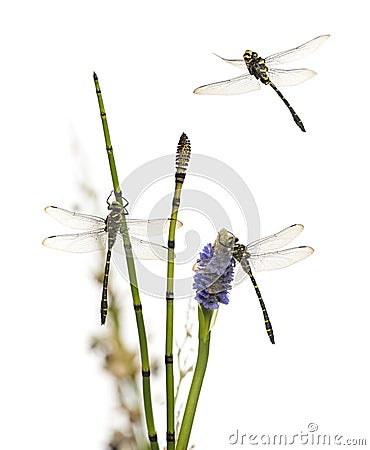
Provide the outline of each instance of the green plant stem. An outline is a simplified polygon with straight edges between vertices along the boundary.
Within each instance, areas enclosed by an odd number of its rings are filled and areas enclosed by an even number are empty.
[[[209,353],[211,332],[210,331],[213,311],[206,310],[199,306],[198,311],[199,330],[198,337],[198,353],[197,360],[183,418],[177,442],[176,450],[187,450],[189,440],[198,401],[207,365]]]
[[[104,104],[97,75],[96,75],[95,71],[93,75],[99,107],[102,124],[107,153],[110,169],[114,191],[116,193],[121,192],[120,189],[119,180],[116,168],[114,155],[113,152],[113,148],[111,142]],[[117,202],[121,200],[122,205],[122,199],[116,198]]]
[[[168,245],[167,285],[166,294],[166,331],[165,354],[166,378],[166,393],[167,415],[167,450],[175,450],[175,433],[174,392],[173,354],[173,335],[174,295],[174,257],[175,235],[177,219],[183,182],[183,178],[181,181],[176,181],[172,205],[171,221],[169,230]]]
[[[122,234],[123,238],[131,290],[138,332],[142,371],[142,380],[143,390],[144,408],[150,445],[152,450],[159,450],[154,421],[151,396],[150,371],[149,359],[146,334],[136,274],[130,239],[127,229],[126,215],[122,214]],[[118,202],[123,205],[122,193],[119,184],[119,180],[116,168],[113,150],[111,142],[107,119],[100,87],[97,75],[94,72],[94,80],[102,123],[107,153],[115,196]]]

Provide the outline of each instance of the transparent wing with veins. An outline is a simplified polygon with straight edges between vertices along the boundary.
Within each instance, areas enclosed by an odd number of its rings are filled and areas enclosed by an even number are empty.
[[[313,52],[327,40],[331,36],[328,34],[324,35],[321,35],[297,47],[271,55],[265,58],[266,65],[282,64],[294,61],[302,58],[307,56]]]
[[[286,249],[255,255],[251,255],[247,258],[250,264],[255,271],[259,271],[279,269],[287,267],[295,263],[304,259],[313,253],[313,248],[306,246],[297,247]]]
[[[274,234],[250,243],[246,247],[248,255],[245,257],[255,271],[272,270],[287,267],[309,256],[313,251],[312,247],[302,246],[279,250],[283,247],[287,245],[301,233],[304,227],[300,224],[295,224],[280,231]]]
[[[227,80],[213,83],[198,87],[194,91],[195,94],[211,95],[236,95],[250,92],[261,88],[261,83],[253,76],[247,73],[244,75]],[[304,82],[316,75],[316,72],[308,69],[293,69],[289,70],[277,69],[270,69],[268,73],[270,80],[278,87],[294,86]]]
[[[235,95],[250,92],[261,88],[261,84],[253,75],[247,74],[227,80],[222,81],[213,83],[198,87],[194,91],[195,94],[213,95]]]
[[[265,62],[267,66],[279,65],[297,60],[307,56],[313,52],[324,42],[331,36],[327,34],[317,37],[297,47],[284,51],[276,53],[265,58]],[[243,59],[228,59],[220,56],[214,53],[214,55],[218,57],[224,61],[237,67],[241,69],[247,68]]]
[[[50,248],[71,252],[88,252],[106,249],[107,241],[106,223],[104,219],[97,216],[78,213],[59,208],[50,206],[44,209],[48,214],[62,224],[74,229],[85,230],[89,230],[80,233],[66,234],[49,237],[43,240],[43,245]],[[166,260],[168,248],[164,246],[131,236],[131,233],[140,236],[153,236],[160,235],[166,232],[172,219],[154,219],[150,220],[130,219],[126,219],[129,230],[134,257],[140,259],[162,259]],[[114,249],[120,253],[124,254],[123,236],[118,232]],[[181,227],[182,223],[177,221],[176,226]]]
[[[253,241],[246,246],[248,253],[254,254],[263,253],[270,251],[276,250],[281,248],[288,244],[304,230],[304,226],[300,224],[294,224],[276,233],[266,237]]]
[[[104,219],[100,217],[92,215],[78,213],[78,212],[69,211],[65,209],[53,206],[49,206],[44,209],[46,213],[63,225],[73,229],[85,230],[94,231],[104,230],[106,225]]]

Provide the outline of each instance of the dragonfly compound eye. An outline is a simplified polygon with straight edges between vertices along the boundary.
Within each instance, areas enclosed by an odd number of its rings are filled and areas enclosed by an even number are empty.
[[[250,60],[252,57],[252,51],[250,50],[246,50],[244,54],[244,59]]]
[[[108,208],[110,211],[114,211],[116,213],[121,213],[123,209],[123,206],[118,202],[114,200]]]

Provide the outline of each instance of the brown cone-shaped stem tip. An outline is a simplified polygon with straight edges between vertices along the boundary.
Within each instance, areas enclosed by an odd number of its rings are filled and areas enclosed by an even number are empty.
[[[176,169],[177,173],[185,173],[190,159],[191,152],[191,148],[190,141],[185,133],[182,133],[177,147],[176,162]]]

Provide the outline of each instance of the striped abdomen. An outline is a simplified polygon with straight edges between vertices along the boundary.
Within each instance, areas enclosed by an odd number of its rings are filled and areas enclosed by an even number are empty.
[[[244,259],[240,261],[240,263],[244,271],[247,273],[251,280],[256,292],[263,313],[266,331],[272,344],[275,344],[274,336],[272,326],[261,294],[248,262]]]
[[[101,325],[104,325],[106,320],[108,309],[108,302],[107,297],[108,283],[110,266],[111,256],[111,249],[108,248],[107,253],[105,267],[104,273],[103,286],[101,304],[100,310],[101,320]]]
[[[301,120],[292,107],[286,99],[278,88],[269,80],[268,84],[271,86],[283,101],[288,108],[293,118],[293,119],[299,128],[304,132],[306,131],[303,124]]]

